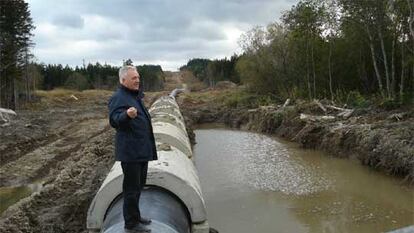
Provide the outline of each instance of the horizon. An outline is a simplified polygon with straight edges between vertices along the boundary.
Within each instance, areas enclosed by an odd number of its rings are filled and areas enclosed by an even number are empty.
[[[242,52],[238,42],[241,35],[256,26],[265,26],[270,23],[278,21],[283,12],[291,8],[298,0],[262,0],[258,1],[234,0],[224,2],[218,1],[203,1],[195,2],[183,0],[171,2],[167,0],[151,1],[141,1],[125,0],[116,2],[108,0],[102,1],[75,1],[28,0],[31,16],[36,27],[33,32],[32,42],[35,44],[32,50],[37,63],[69,65],[71,67],[80,67],[84,64],[97,62],[114,66],[122,66],[122,60],[131,59],[136,64],[143,64],[160,65],[164,71],[176,71],[192,58],[222,59]]]

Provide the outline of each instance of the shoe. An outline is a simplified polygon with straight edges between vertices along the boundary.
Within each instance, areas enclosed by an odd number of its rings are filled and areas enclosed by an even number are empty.
[[[139,223],[144,224],[142,225],[147,225],[151,224],[152,221],[150,221],[152,220],[147,218],[141,217],[139,221]]]
[[[141,224],[138,225],[131,228],[127,228],[125,227],[124,229],[125,233],[150,233],[151,231],[151,229],[150,229],[145,226]]]

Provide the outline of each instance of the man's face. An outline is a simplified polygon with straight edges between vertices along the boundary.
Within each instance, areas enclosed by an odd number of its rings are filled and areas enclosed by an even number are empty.
[[[122,84],[123,85],[129,89],[132,90],[137,90],[139,89],[140,77],[137,71],[135,70],[128,70],[126,77],[123,79]]]

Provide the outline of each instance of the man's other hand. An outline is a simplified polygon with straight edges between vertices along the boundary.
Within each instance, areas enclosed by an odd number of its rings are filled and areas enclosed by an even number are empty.
[[[127,111],[127,115],[131,118],[135,118],[137,115],[137,109],[133,107],[130,107]]]

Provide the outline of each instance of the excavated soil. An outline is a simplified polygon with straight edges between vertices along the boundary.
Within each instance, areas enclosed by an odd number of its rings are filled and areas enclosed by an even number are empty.
[[[69,96],[73,93],[64,93],[57,96],[45,93],[41,101],[22,111],[17,111],[17,117],[12,118],[9,125],[0,127],[0,152],[1,156],[0,177],[0,190],[31,185],[37,185],[37,190],[27,197],[22,199],[3,212],[0,219],[0,232],[86,232],[86,214],[90,203],[114,162],[113,145],[114,131],[109,125],[107,118],[107,102],[112,92],[106,91],[87,91],[83,92],[75,92],[76,100]],[[154,101],[161,93],[149,94],[145,98],[146,105]]]
[[[107,103],[113,91],[95,90],[89,90],[81,92],[64,90],[54,90],[52,91],[38,91],[37,95],[38,101],[28,105],[22,110],[16,110],[17,116],[11,118],[7,125],[0,121],[0,195],[6,194],[12,190],[20,190],[20,188],[32,187],[31,194],[10,206],[0,203],[0,211],[4,209],[0,217],[0,232],[4,233],[19,232],[39,232],[43,233],[72,232],[88,232],[86,228],[86,214],[91,202],[114,162],[114,136],[115,132],[109,125],[107,118]],[[147,92],[143,102],[148,107],[159,97],[169,93],[172,89],[182,87],[180,73],[172,72],[167,74],[165,90],[160,92]],[[11,194],[17,196],[21,194]]]

